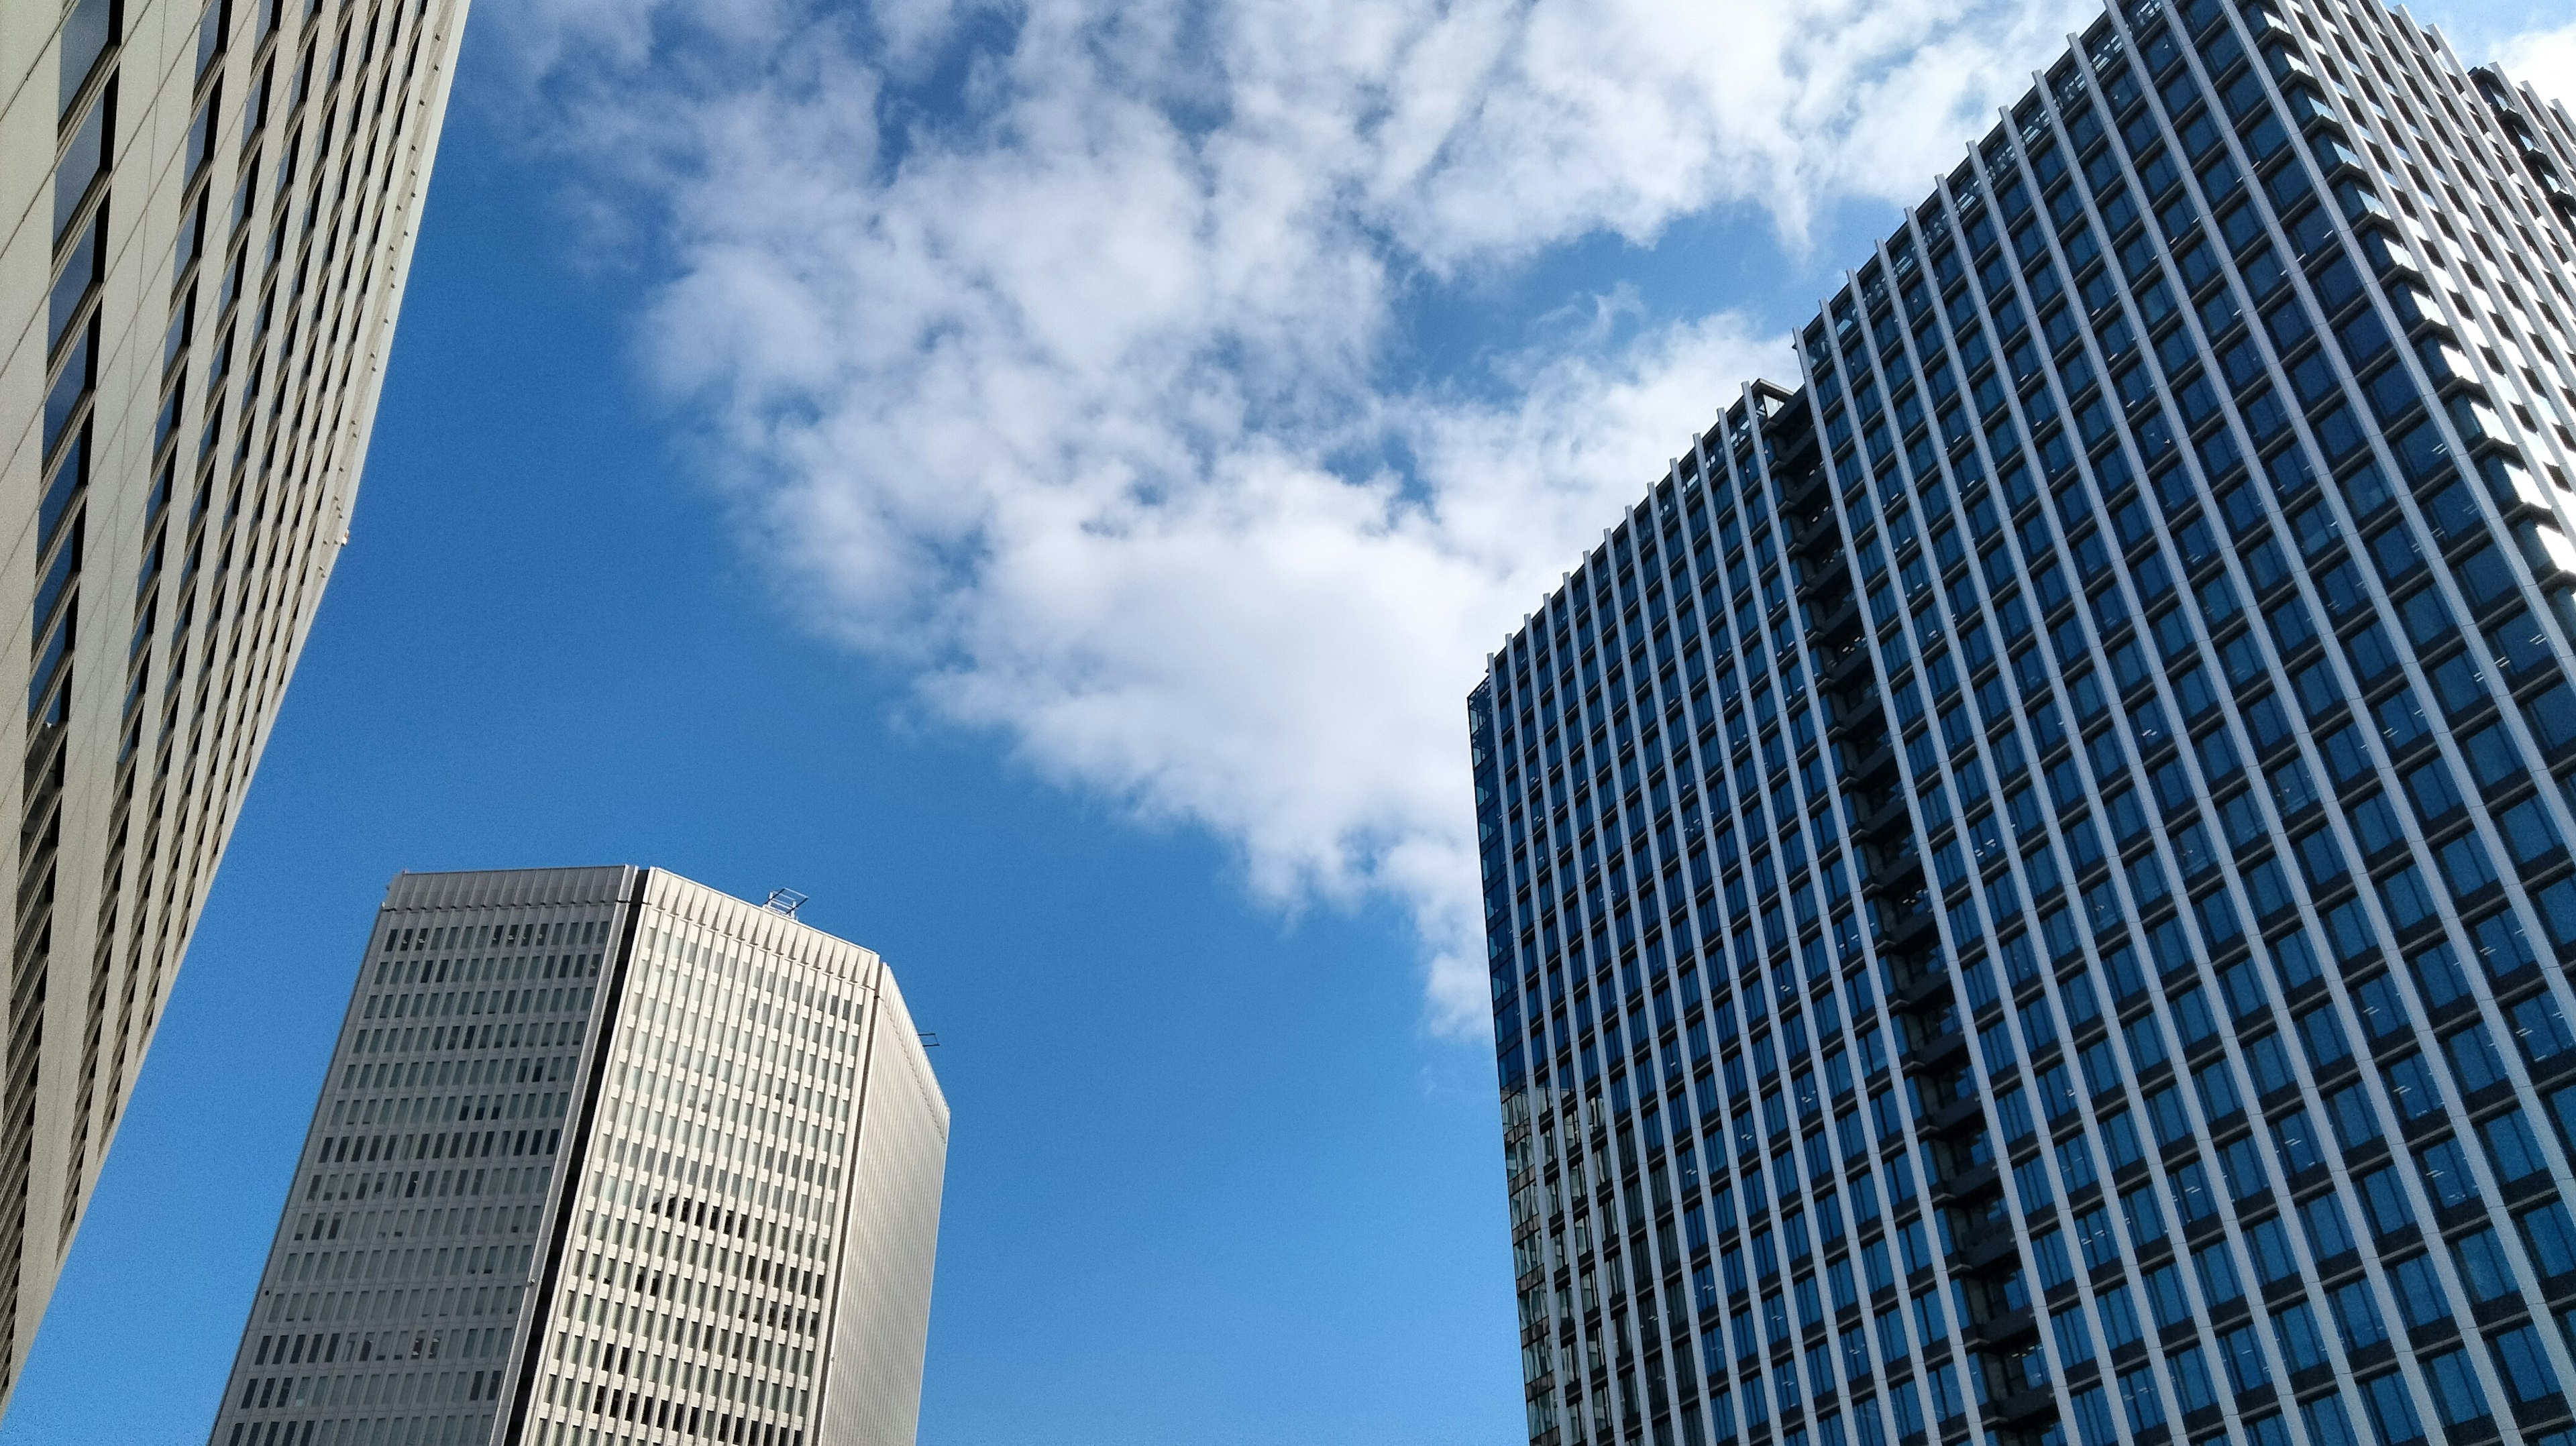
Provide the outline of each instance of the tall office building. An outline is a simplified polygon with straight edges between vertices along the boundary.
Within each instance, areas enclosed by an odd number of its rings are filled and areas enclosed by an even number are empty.
[[[16,885],[0,1088],[0,1401],[16,1379],[140,1064],[324,583],[343,543],[449,86],[466,0],[34,0],[1,8],[0,193],[15,197],[0,245],[0,314],[20,318],[0,355],[0,470],[0,615],[29,624],[10,652],[25,708],[8,716],[5,808],[21,821],[7,875]]]
[[[914,1440],[949,1113],[891,973],[876,955],[795,921],[792,895],[756,907],[659,870],[609,867],[398,876],[381,908],[211,1438],[215,1446],[617,1446],[664,1441],[790,1446],[885,1446]]]
[[[1802,330],[1800,387],[1749,386],[1498,653],[1470,701],[1530,1438],[1541,1443],[2243,1442],[2266,1446],[2569,1440],[2576,1296],[2576,1047],[2565,962],[2575,958],[2575,500],[2576,134],[2567,115],[2371,0],[2126,0],[2080,38]]]

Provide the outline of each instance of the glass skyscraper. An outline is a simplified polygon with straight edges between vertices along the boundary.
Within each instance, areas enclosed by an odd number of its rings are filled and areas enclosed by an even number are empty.
[[[2566,114],[2370,0],[2141,1],[2104,15],[1800,335],[1801,386],[1750,385],[1497,654],[1470,704],[1529,1437],[1544,1444],[2293,1443],[2569,1441],[2576,1302],[2576,1047],[2565,962],[2576,958],[2576,654],[2575,130]]]
[[[324,588],[344,545],[465,23],[467,0],[29,0],[0,14],[0,152],[9,159],[0,253],[8,341],[0,351],[0,497],[0,617],[9,620],[3,677],[24,701],[0,729],[14,836],[5,1054],[0,1054],[0,1405],[12,1390],[119,1123]]]
[[[915,1434],[950,1113],[892,975],[879,956],[796,921],[792,894],[754,906],[660,870],[608,867],[400,875],[380,911],[212,1432],[210,1446],[841,1446],[908,1446]]]

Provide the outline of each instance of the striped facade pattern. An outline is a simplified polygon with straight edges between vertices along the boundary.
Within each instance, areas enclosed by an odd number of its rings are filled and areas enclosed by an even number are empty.
[[[5,1056],[0,1071],[0,1388],[14,1382],[104,1159],[347,527],[461,36],[466,0],[74,0],[0,8],[0,54],[24,62],[0,81],[0,259],[0,447],[13,509],[0,522],[0,615],[10,619],[26,707],[10,713],[9,807],[18,820]]]
[[[2576,414],[2576,131],[2564,113],[2377,4],[2141,0],[2104,15],[1804,330],[1799,389],[1753,384],[1498,654],[1470,702],[1530,1438],[1539,1443],[2167,1442],[2566,1440],[2576,1305],[2576,1050],[2565,961],[2576,958],[2576,688],[2571,412]]]
[[[830,1439],[910,1441],[917,1410],[946,1113],[885,967],[872,953],[661,871],[607,869],[403,877],[387,901],[214,1433],[214,1446],[329,1446],[695,1442],[806,1446],[820,1420],[865,1414],[878,1428]],[[896,1192],[854,1189],[881,1132],[893,1158],[918,1164],[915,1120],[934,1124],[935,1158]],[[826,1389],[831,1361],[897,1362],[847,1406]],[[909,1267],[901,1294],[864,1293],[889,1250]],[[872,1095],[870,1081],[898,1060],[901,1087]]]

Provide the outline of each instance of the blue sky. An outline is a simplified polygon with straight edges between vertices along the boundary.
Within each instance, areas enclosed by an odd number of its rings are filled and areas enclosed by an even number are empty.
[[[1775,346],[1906,195],[1973,135],[1988,80],[2043,64],[2066,6],[1813,6],[1812,36],[1702,33],[1641,79],[1613,24],[1566,56],[1546,6],[1503,14],[1486,30],[1317,37],[1274,15],[1108,31],[1077,7],[890,6],[871,20],[821,19],[787,0],[716,11],[556,2],[476,15],[354,529],[151,1059],[0,1442],[193,1442],[211,1418],[375,902],[394,871],[623,861],[660,865],[751,898],[782,885],[812,894],[805,916],[895,962],[956,1111],[922,1428],[925,1443],[1504,1443],[1521,1431],[1497,1140],[1464,858],[1463,696],[1487,647],[1744,374],[1786,366]],[[2430,10],[2473,51],[2556,17],[2504,6]],[[1585,84],[1584,63],[1651,93],[1640,130]],[[1948,130],[1919,155],[1886,139],[1906,126]],[[1219,80],[1184,79],[1179,59],[1214,49]]]

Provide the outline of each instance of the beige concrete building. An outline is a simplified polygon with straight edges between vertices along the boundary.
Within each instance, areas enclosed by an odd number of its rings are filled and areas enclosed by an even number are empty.
[[[0,15],[0,543],[0,647],[25,709],[0,711],[0,743],[23,767],[0,771],[15,838],[5,1054],[0,1056],[0,1404],[14,1383],[122,1111],[347,526],[466,14],[463,0],[12,0]]]
[[[380,912],[216,1422],[214,1446],[617,1445],[716,1442],[753,1446],[892,1446],[914,1440],[950,1114],[891,973],[875,954],[795,921],[791,894],[754,906],[659,870],[609,867],[399,876]]]

